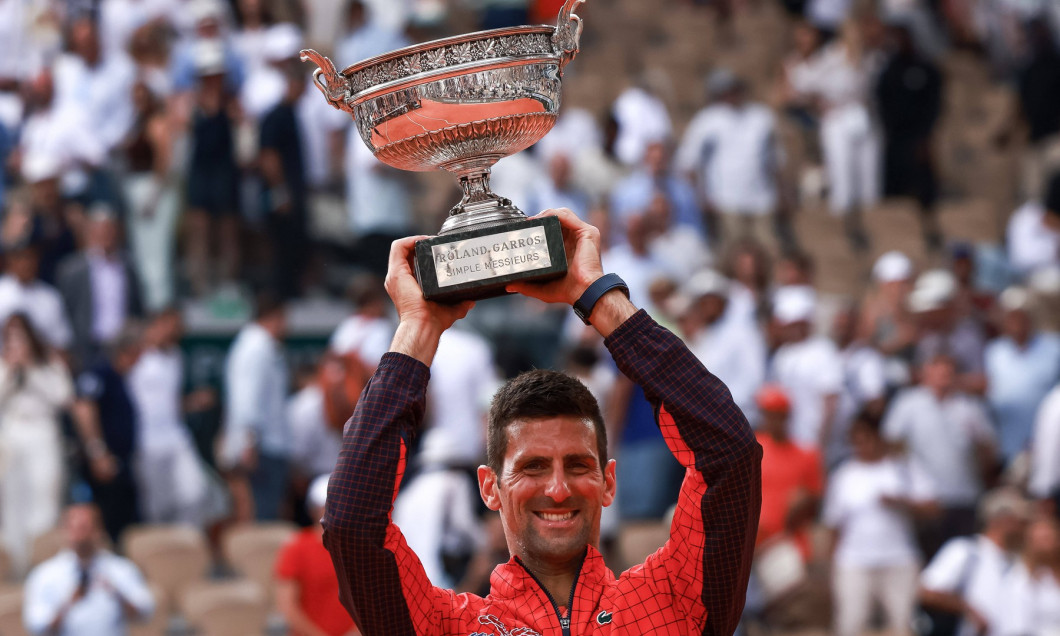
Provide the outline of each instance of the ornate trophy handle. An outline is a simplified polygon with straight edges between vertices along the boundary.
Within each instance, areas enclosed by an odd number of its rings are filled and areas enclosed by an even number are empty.
[[[572,61],[580,49],[580,39],[583,29],[583,20],[573,12],[577,6],[585,2],[585,0],[566,0],[560,11],[557,27],[553,38],[553,42],[557,53],[561,55],[561,68],[565,66]]]
[[[338,72],[330,59],[311,49],[301,50],[300,57],[302,62],[313,61],[319,68],[314,71],[313,76],[314,83],[334,108],[353,114],[353,109],[346,103],[351,94],[351,89],[349,80]]]

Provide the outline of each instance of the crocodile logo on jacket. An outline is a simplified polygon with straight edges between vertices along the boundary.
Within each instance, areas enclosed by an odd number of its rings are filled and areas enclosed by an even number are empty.
[[[496,635],[492,635],[485,632],[474,632],[468,636],[541,636],[542,635],[528,627],[521,627],[510,630],[495,616],[491,615],[479,616],[479,623],[485,625],[489,625],[497,629]]]

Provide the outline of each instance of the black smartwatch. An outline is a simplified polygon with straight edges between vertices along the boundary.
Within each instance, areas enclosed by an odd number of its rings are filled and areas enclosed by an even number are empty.
[[[628,299],[629,295],[628,285],[617,274],[611,273],[603,276],[593,282],[573,305],[574,312],[586,325],[590,324],[590,316],[596,304],[605,294],[614,289],[621,289]]]

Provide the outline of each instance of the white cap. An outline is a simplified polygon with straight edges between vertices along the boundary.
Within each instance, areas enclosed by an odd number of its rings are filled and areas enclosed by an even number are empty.
[[[268,28],[263,46],[263,54],[266,60],[273,62],[283,61],[298,57],[303,44],[303,39],[301,31],[296,25],[289,23],[281,23]]]
[[[978,512],[981,521],[985,523],[1002,516],[1012,516],[1019,519],[1030,520],[1033,515],[1033,507],[1018,489],[1010,487],[1000,487],[985,494],[980,501]]]
[[[954,298],[957,292],[957,282],[953,274],[947,270],[941,269],[934,269],[923,273],[918,277],[913,290],[910,294],[907,302],[910,310],[914,312],[925,312],[937,310],[943,307]]]
[[[999,299],[999,305],[1005,311],[1029,311],[1031,307],[1032,297],[1031,293],[1025,288],[1017,286],[1013,286],[1004,290]]]
[[[1060,294],[1060,266],[1053,265],[1036,270],[1028,279],[1028,286],[1037,293],[1047,296],[1057,295]]]
[[[53,154],[44,152],[33,152],[26,155],[21,164],[22,177],[26,183],[32,184],[60,177],[62,173],[62,161]]]
[[[773,317],[781,324],[790,324],[798,322],[808,322],[814,319],[816,308],[816,295],[812,289],[807,286],[783,286],[775,292],[773,300]]]
[[[705,296],[712,295],[727,297],[730,289],[730,282],[726,277],[711,269],[704,269],[693,275],[685,284],[682,291],[693,298],[700,298]]]
[[[664,307],[665,313],[674,318],[682,318],[691,310],[694,305],[694,299],[684,292],[676,292],[668,297],[664,302]]]
[[[224,44],[220,39],[208,39],[195,42],[193,54],[195,69],[200,77],[219,75],[226,73],[226,58]]]
[[[222,20],[225,14],[224,6],[217,0],[192,0],[188,5],[188,10],[195,24],[208,20]]]
[[[913,272],[913,264],[909,257],[899,251],[889,251],[879,257],[876,262],[872,271],[874,279],[878,282],[885,283],[901,281],[911,279]]]
[[[315,478],[311,483],[307,491],[306,500],[306,506],[308,510],[322,509],[326,502],[327,492],[330,476],[330,474],[324,474]]]
[[[446,429],[439,427],[433,427],[425,433],[421,443],[421,448],[418,460],[422,466],[427,467],[445,466],[458,460],[466,454],[466,444],[462,444],[460,440],[456,438]]]

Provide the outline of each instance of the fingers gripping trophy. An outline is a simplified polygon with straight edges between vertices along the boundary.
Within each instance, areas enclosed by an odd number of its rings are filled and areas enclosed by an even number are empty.
[[[490,168],[502,158],[532,146],[553,128],[560,108],[562,71],[578,52],[583,23],[573,10],[585,0],[567,0],[560,12],[557,26],[525,26],[490,30],[412,46],[354,64],[339,73],[330,59],[312,50],[302,50],[301,59],[318,64],[313,80],[331,105],[352,115],[361,138],[381,161],[396,168],[414,171],[446,170],[458,177],[464,197],[451,210],[438,236],[415,242],[414,273],[427,300],[452,303],[502,295],[513,284],[563,278],[568,266],[560,220],[552,214],[529,218],[510,201],[490,189]]]

